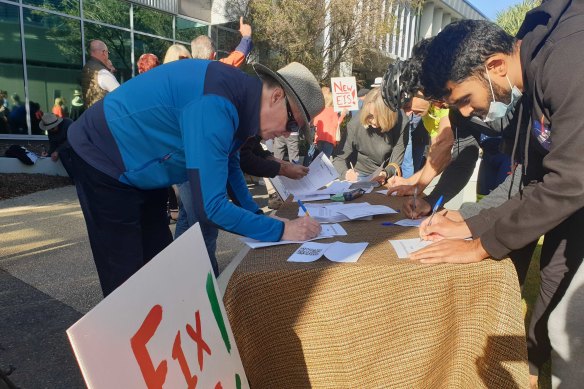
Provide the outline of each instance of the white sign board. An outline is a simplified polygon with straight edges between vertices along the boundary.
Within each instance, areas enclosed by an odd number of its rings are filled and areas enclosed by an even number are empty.
[[[248,384],[207,253],[199,225],[196,224],[66,331],[68,335],[85,380],[89,388],[231,388],[249,388]]]
[[[357,89],[355,77],[335,77],[331,79],[331,89],[333,96],[333,107],[336,112],[340,112],[346,109],[349,111],[359,109],[358,104]]]

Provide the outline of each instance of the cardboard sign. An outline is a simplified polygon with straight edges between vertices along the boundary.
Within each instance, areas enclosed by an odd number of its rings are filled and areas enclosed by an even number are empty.
[[[68,335],[88,388],[245,388],[249,387],[210,263],[199,225],[196,224],[66,331]]]
[[[333,107],[336,112],[340,112],[345,109],[349,111],[352,110],[358,110],[358,102],[356,81],[355,77],[336,77],[331,79],[331,89],[333,96]]]

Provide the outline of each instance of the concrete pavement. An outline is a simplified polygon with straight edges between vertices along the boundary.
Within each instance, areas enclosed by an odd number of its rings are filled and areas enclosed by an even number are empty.
[[[74,187],[70,186],[36,193],[0,202],[0,370],[6,371],[12,366],[16,369],[8,378],[17,386],[23,388],[73,388],[84,387],[83,380],[66,336],[65,330],[103,299],[90,249],[84,222]],[[224,269],[243,246],[236,235],[220,231],[217,253],[220,270]],[[267,195],[264,186],[249,186],[255,200],[264,208],[267,204]]]

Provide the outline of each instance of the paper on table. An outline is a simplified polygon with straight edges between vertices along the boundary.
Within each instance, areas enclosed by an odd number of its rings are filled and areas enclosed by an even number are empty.
[[[372,181],[379,176],[384,169],[384,168],[386,164],[389,160],[389,158],[384,161],[381,164],[378,168],[365,179],[367,181]]]
[[[380,191],[377,191],[375,192],[383,195],[386,195],[386,197],[389,190],[378,190]],[[390,195],[392,196],[396,196],[397,194],[397,192],[394,192]]]
[[[321,235],[338,236],[346,236],[347,234],[346,230],[339,224],[335,223],[336,224],[323,224],[321,227]]]
[[[295,196],[299,194],[309,194],[313,193],[318,189],[326,185],[337,178],[338,178],[338,173],[328,158],[324,153],[319,153],[309,166],[309,173],[301,179],[295,180],[282,176],[277,177],[286,189]]]
[[[426,219],[424,218],[420,218],[422,219],[403,219],[396,222],[394,224],[401,226],[408,227],[419,227],[421,223]]]
[[[273,246],[289,244],[295,244],[308,242],[306,241],[288,241],[266,242],[258,241],[250,238],[244,237],[240,237],[239,240],[248,246],[253,249]],[[310,241],[322,239],[331,238],[331,235],[325,235],[321,233],[321,235],[309,240]]]
[[[336,262],[356,262],[366,248],[368,244],[367,242],[357,243],[350,243],[336,242],[328,244],[324,244],[312,242],[305,243],[288,258],[288,262],[312,262],[317,260],[323,255],[330,260]]]
[[[330,195],[328,194],[300,194],[295,196],[295,200],[300,200],[304,202],[314,201],[329,200],[330,200]]]
[[[423,248],[429,245],[434,242],[421,240],[418,238],[412,238],[414,239],[389,240],[389,241],[395,250],[397,254],[399,259],[405,259],[409,258],[410,254]]]
[[[338,224],[327,224],[321,226],[321,233],[315,238],[307,241],[329,238],[335,236],[346,236],[347,234],[343,227]],[[263,242],[259,241],[249,238],[245,237],[241,237],[240,240],[251,248],[253,249],[257,248],[268,247],[278,245],[291,244],[308,242],[306,241],[289,241],[267,242]]]
[[[391,208],[387,206],[379,205],[368,205],[361,207],[348,208],[342,207],[344,208],[338,210],[337,212],[342,214],[353,220],[359,218],[369,216],[379,215],[386,214],[394,214],[398,212]],[[363,203],[357,203],[360,204],[365,204]]]
[[[350,220],[354,220],[366,218],[370,218],[374,215],[396,213],[398,212],[389,207],[380,205],[371,205],[366,202],[361,203],[333,203],[320,205],[316,204],[306,204],[306,207],[311,216],[316,220],[322,223],[336,223]],[[304,211],[300,208],[299,211],[298,216],[304,216]]]

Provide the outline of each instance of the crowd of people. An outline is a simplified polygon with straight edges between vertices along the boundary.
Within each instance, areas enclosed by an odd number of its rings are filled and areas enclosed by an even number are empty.
[[[200,223],[213,269],[219,275],[215,252],[218,228],[262,241],[307,240],[319,235],[320,225],[308,215],[291,221],[263,214],[248,192],[243,173],[264,177],[284,176],[299,180],[309,172],[300,160],[298,141],[304,136],[316,151],[330,157],[342,180],[361,181],[383,166],[375,181],[388,186],[388,194],[406,196],[403,212],[414,219],[429,215],[441,197],[447,202],[466,186],[482,150],[480,193],[486,196],[478,203],[464,204],[460,210],[442,210],[420,226],[420,237],[436,242],[413,254],[410,259],[426,264],[449,262],[462,264],[511,257],[522,285],[536,244],[544,236],[540,262],[541,288],[528,331],[528,353],[533,387],[543,363],[553,356],[554,383],[580,383],[583,369],[575,361],[582,360],[584,341],[581,319],[584,246],[579,236],[584,229],[584,176],[579,168],[583,131],[580,117],[581,79],[573,76],[580,67],[584,12],[578,1],[546,1],[528,14],[516,38],[488,21],[462,20],[447,25],[437,36],[417,43],[409,60],[390,65],[390,71],[368,88],[359,90],[360,110],[334,112],[331,92],[302,64],[293,62],[276,71],[260,64],[254,64],[255,78],[238,69],[252,49],[251,27],[240,19],[241,42],[229,56],[217,62],[212,41],[204,35],[193,40],[190,51],[182,45],[171,45],[161,63],[154,53],[142,54],[137,64],[140,75],[120,85],[111,71],[107,46],[97,39],[90,43],[90,57],[82,71],[82,94],[75,95],[85,111],[72,121],[61,98],[39,121],[39,128],[49,133],[51,159],[60,159],[74,179],[103,293],[108,295],[193,224]],[[177,196],[178,219],[175,237],[170,234],[167,213],[169,194]],[[440,174],[436,187],[422,199],[419,195]],[[273,139],[273,154],[261,143]],[[2,104],[0,122],[9,122]]]

